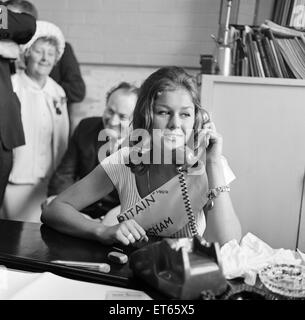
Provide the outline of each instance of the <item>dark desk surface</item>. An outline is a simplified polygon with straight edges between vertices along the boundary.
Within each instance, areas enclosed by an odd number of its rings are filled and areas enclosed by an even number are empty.
[[[94,241],[84,240],[66,235],[60,233],[41,224],[4,220],[0,219],[0,265],[2,264],[9,268],[29,271],[40,272],[48,271],[63,276],[74,279],[106,284],[143,290],[144,284],[134,278],[128,264],[120,265],[111,263],[107,258],[108,252],[113,251],[113,247],[109,246],[105,246]],[[59,265],[50,262],[53,260],[68,260],[107,263],[111,265],[111,271],[107,274],[95,271],[91,271]],[[264,289],[262,284],[258,283],[255,287],[246,290],[259,290],[264,293],[265,299],[273,299],[284,298],[271,293]],[[231,289],[228,292],[231,296],[232,290],[237,292],[245,289],[242,281],[229,281]],[[162,295],[151,288],[149,290],[145,283],[145,291],[152,297],[158,299],[165,299]],[[136,248],[128,247],[121,247],[128,256]]]
[[[137,284],[131,280],[132,273],[127,264],[121,265],[111,263],[107,258],[108,252],[115,250],[110,246],[104,246],[96,242],[76,238],[62,234],[44,225],[36,223],[28,223],[16,221],[0,220],[0,263],[10,268],[31,271],[42,272],[47,271],[79,280],[83,280],[125,287],[137,288]],[[111,265],[111,271],[107,274],[95,271],[91,271],[58,265],[50,262],[53,260],[68,260],[94,262],[105,262]],[[125,247],[124,250],[127,254],[135,249]]]

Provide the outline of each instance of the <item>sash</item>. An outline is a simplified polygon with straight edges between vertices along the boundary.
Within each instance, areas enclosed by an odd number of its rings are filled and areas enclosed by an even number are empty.
[[[185,192],[182,188],[178,174],[154,191],[140,200],[127,210],[120,213],[117,217],[118,221],[122,222],[126,220],[133,219],[140,225],[142,226],[148,235],[165,237],[169,237],[186,226],[189,222],[189,218],[187,212],[185,204]],[[195,218],[207,202],[208,182],[207,176],[204,169],[200,175],[195,175],[183,173],[186,181],[188,194]]]

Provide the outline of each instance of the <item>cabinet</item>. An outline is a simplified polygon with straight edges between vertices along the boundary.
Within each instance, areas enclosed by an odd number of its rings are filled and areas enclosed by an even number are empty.
[[[251,232],[275,248],[295,249],[298,241],[300,250],[305,250],[305,198],[302,205],[302,188],[305,169],[305,80],[241,77],[227,77],[208,75],[202,75],[201,94],[202,105],[209,111],[217,129],[224,137],[224,153],[237,178],[231,185],[231,195],[234,206],[243,228],[243,234]],[[298,236],[298,226],[301,230]]]

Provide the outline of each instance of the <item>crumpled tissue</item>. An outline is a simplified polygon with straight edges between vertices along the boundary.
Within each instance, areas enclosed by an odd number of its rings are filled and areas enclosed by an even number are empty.
[[[261,268],[273,263],[286,264],[293,264],[298,265],[302,263],[302,259],[298,258],[298,255],[295,251],[281,248],[282,249],[274,249],[272,248],[260,239],[251,233],[247,233],[241,240],[240,245],[236,240],[232,240],[222,246],[220,250],[222,261],[223,272],[227,280],[239,277],[243,277],[246,284],[250,285],[254,285],[256,281],[256,277]]]
[[[302,253],[298,248],[297,251],[298,253],[302,259],[305,265],[305,253]]]

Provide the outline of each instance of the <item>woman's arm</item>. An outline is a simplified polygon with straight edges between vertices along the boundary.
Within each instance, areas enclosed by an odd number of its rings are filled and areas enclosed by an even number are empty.
[[[78,236],[83,238],[94,239],[98,228],[101,224],[87,219],[78,211],[89,205],[112,191],[114,187],[110,179],[107,175],[102,166],[98,165],[91,173],[64,191],[53,200],[42,212],[41,221],[45,223],[57,230],[71,235]]]
[[[222,245],[230,240],[235,239],[239,242],[241,237],[241,227],[237,216],[236,215],[230,196],[229,192],[221,192],[218,197],[213,200],[214,204],[213,208],[207,213],[207,225],[206,236],[209,241],[217,241]],[[213,188],[226,185],[223,173],[223,165],[221,160],[213,162],[207,162],[206,167],[209,183],[209,189]]]
[[[146,237],[144,229],[139,226],[133,219],[113,226],[106,226],[102,223],[87,219],[80,213],[80,210],[95,202],[109,193],[114,189],[114,185],[101,165],[98,165],[91,173],[70,187],[58,196],[46,207],[42,211],[41,221],[59,231],[70,235],[92,240],[96,240],[106,244],[116,242],[120,242],[126,245]]]
[[[217,241],[221,245],[233,239],[240,241],[241,235],[241,228],[239,220],[234,210],[229,193],[227,192],[221,192],[214,200],[214,205],[207,215],[207,227],[205,235],[208,241]],[[206,168],[209,184],[209,189],[210,189],[226,185],[221,157],[222,153],[222,137],[217,133],[214,124],[209,124],[207,132],[209,143],[207,150]]]

